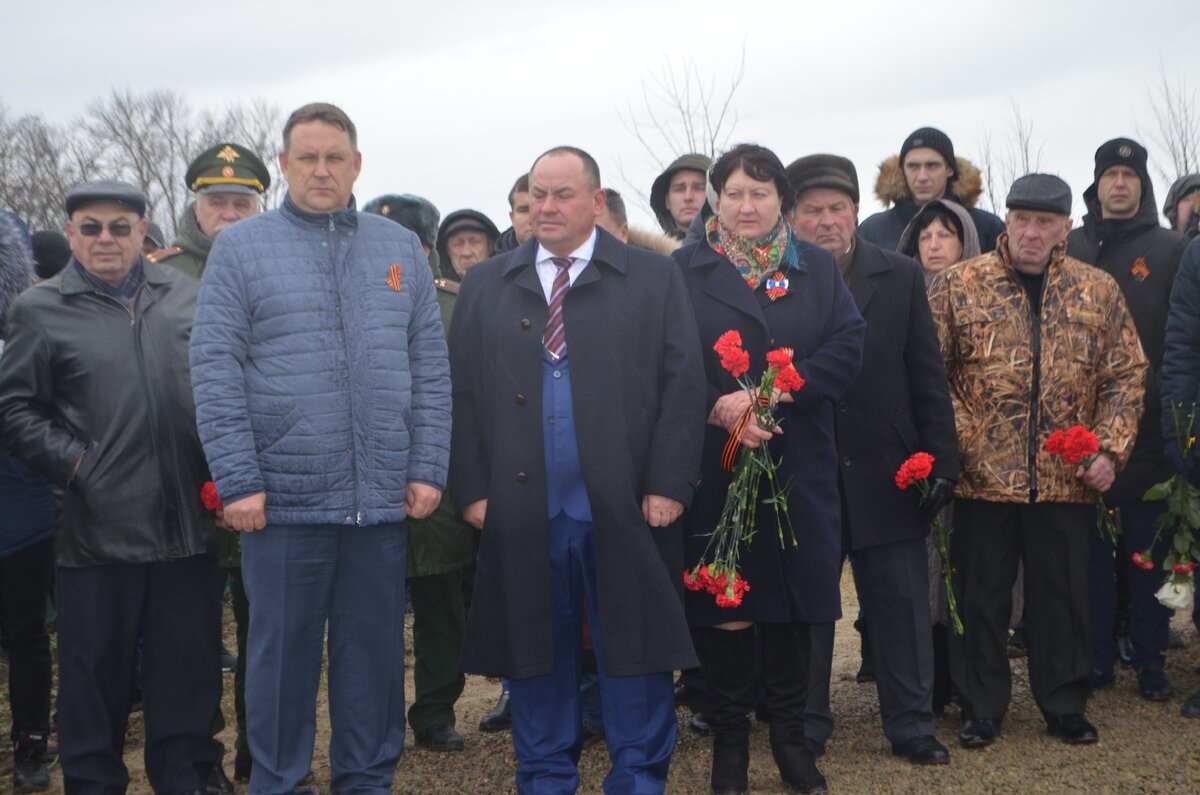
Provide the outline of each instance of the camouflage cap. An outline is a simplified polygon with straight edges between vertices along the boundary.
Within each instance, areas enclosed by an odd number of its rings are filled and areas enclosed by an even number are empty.
[[[261,159],[251,151],[237,144],[224,142],[217,144],[198,155],[189,166],[185,176],[185,183],[188,189],[197,193],[216,192],[262,194],[271,186],[270,173]]]

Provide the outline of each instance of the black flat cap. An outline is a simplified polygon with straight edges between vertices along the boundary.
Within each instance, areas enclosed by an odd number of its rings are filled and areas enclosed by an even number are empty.
[[[816,188],[828,188],[842,191],[848,194],[855,204],[859,203],[860,195],[856,168],[849,159],[831,154],[814,154],[797,159],[787,166],[786,171],[790,183],[797,200],[804,191]]]
[[[1064,215],[1070,215],[1072,203],[1071,189],[1067,183],[1059,177],[1049,174],[1033,173],[1021,177],[1013,182],[1006,199],[1006,206],[1011,209],[1024,209],[1049,212]]]
[[[97,180],[83,183],[72,188],[66,196],[65,209],[69,218],[79,208],[92,204],[107,202],[123,205],[141,216],[145,214],[146,201],[141,191],[129,184],[114,180]]]

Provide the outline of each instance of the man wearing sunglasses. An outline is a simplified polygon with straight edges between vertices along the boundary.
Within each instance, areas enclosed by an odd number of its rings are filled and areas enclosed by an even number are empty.
[[[220,693],[219,647],[220,619],[219,584],[213,516],[201,503],[200,492],[209,475],[195,426],[187,350],[199,282],[173,269],[149,266],[141,251],[147,227],[144,196],[129,184],[105,180],[78,185],[66,195],[71,261],[60,274],[23,292],[10,306],[5,354],[0,359],[0,442],[57,487],[58,733],[65,792],[124,792],[130,782],[122,757],[135,653],[141,638],[146,771],[155,792],[202,792],[218,751],[210,732]]]

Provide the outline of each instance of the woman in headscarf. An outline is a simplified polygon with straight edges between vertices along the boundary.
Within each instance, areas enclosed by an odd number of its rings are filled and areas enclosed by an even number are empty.
[[[722,453],[732,433],[739,433],[740,444],[752,448],[768,443],[781,482],[791,484],[786,498],[795,533],[779,532],[771,506],[759,506],[754,539],[740,548],[740,572],[751,585],[738,606],[720,607],[708,593],[688,591],[685,602],[703,672],[710,685],[710,721],[714,734],[711,782],[714,793],[746,792],[749,755],[749,713],[753,707],[755,631],[761,633],[762,661],[772,752],[785,784],[805,793],[826,788],[803,733],[810,623],[834,622],[840,615],[840,511],[832,405],[858,376],[865,326],[829,252],[795,238],[783,217],[793,198],[784,167],[773,151],[744,143],[720,156],[709,175],[718,199],[702,240],[675,251],[694,307],[705,356],[709,418],[705,436],[701,485],[685,522],[687,562],[693,566],[703,555],[720,517],[732,475],[722,467]],[[792,347],[794,364],[805,384],[782,399],[776,410],[780,428],[772,433],[751,422],[739,425],[751,405],[748,394],[722,365],[713,343],[730,329],[739,332],[751,366],[745,377],[757,382],[766,367],[767,351]]]

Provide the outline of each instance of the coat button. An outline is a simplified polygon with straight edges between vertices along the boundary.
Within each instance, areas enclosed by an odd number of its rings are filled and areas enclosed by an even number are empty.
[[[517,405],[524,405],[526,402],[526,397],[522,394],[517,394],[515,397],[515,401]]]
[[[852,462],[851,457],[847,456],[842,459],[842,464],[847,467],[851,466]]]
[[[562,377],[562,372],[558,370],[554,370],[556,371],[553,371],[553,378],[558,379]]]
[[[844,401],[838,402],[838,408],[839,412],[845,413],[848,409],[848,404]]]
[[[547,418],[548,423],[550,424],[554,424],[555,422],[555,417],[552,415]]]
[[[525,483],[528,479],[528,475],[524,472],[519,472],[516,477],[517,481],[520,483]]]
[[[520,323],[522,329],[527,330],[531,327],[531,322],[528,318],[523,318]]]

